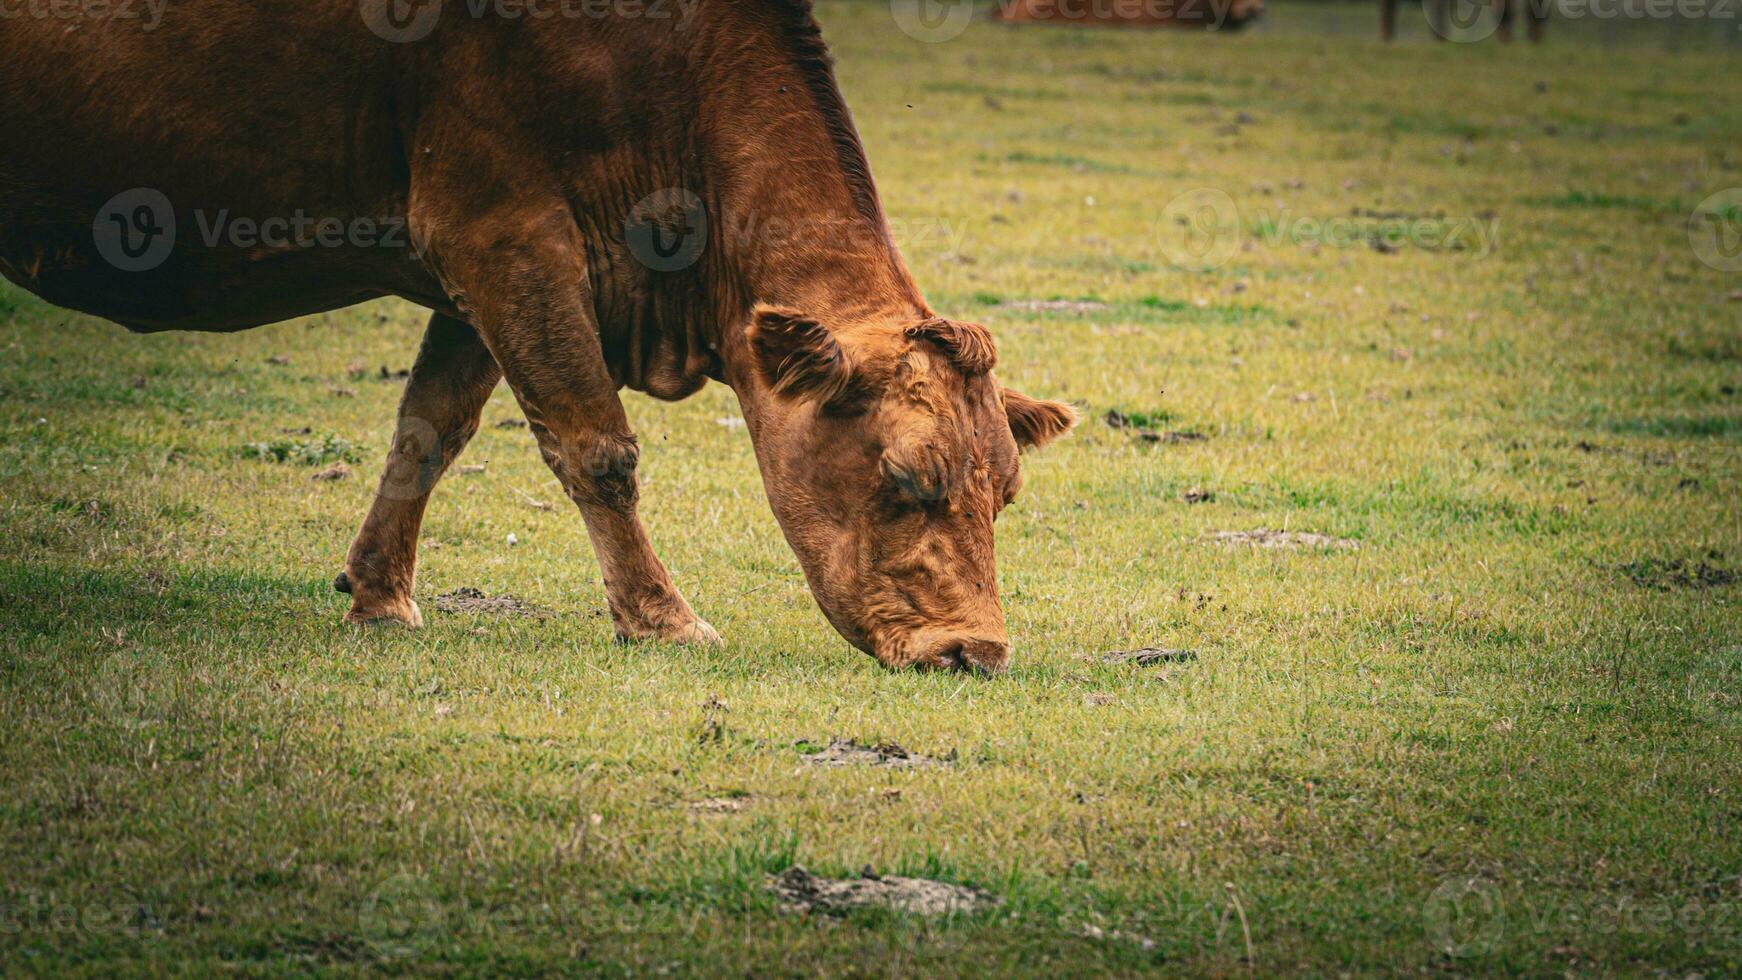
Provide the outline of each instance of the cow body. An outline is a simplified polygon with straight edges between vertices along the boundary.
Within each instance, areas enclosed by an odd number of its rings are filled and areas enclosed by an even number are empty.
[[[381,249],[319,248],[265,249],[203,244],[198,223],[307,214],[337,218],[405,216],[408,189],[393,135],[397,121],[392,76],[372,35],[348,28],[356,9],[343,3],[264,3],[248,6],[196,0],[173,5],[149,33],[136,21],[75,21],[22,17],[0,21],[0,124],[9,137],[0,161],[0,272],[52,302],[119,322],[133,329],[238,329],[399,292],[424,303],[441,298],[439,286],[415,264]],[[103,259],[92,237],[99,210],[113,195],[140,187],[158,190],[178,209],[177,247],[157,270],[125,271]]]
[[[939,320],[925,304],[895,249],[808,5],[788,0],[708,0],[675,16],[504,16],[500,7],[391,0],[170,0],[155,28],[122,20],[0,19],[0,273],[48,300],[141,330],[234,330],[394,294],[435,311],[405,396],[381,488],[336,584],[352,595],[351,620],[420,621],[412,593],[417,533],[431,488],[473,432],[488,393],[506,376],[552,469],[585,515],[620,635],[717,641],[670,582],[635,514],[637,449],[616,393],[624,385],[670,400],[719,379],[739,393],[776,512],[829,619],[852,641],[892,665],[1000,667],[1009,653],[991,572],[990,519],[1015,480],[1014,442],[1037,443],[1069,427],[1069,410],[1007,392],[990,379],[991,359],[957,356],[970,326]],[[843,468],[807,466],[824,438]]]

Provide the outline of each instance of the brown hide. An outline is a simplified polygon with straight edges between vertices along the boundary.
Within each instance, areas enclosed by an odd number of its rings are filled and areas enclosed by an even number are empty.
[[[870,172],[807,5],[791,0],[703,0],[689,4],[561,7],[595,16],[508,16],[526,6],[434,0],[171,0],[155,25],[115,18],[0,18],[0,274],[51,301],[141,330],[235,330],[394,294],[435,312],[407,387],[379,491],[335,585],[352,596],[351,620],[421,621],[413,595],[418,530],[433,485],[476,429],[484,400],[506,378],[550,467],[585,517],[620,636],[716,642],[654,554],[636,512],[638,449],[616,393],[625,386],[665,399],[683,398],[712,379],[731,385],[742,403],[772,505],[826,615],[849,640],[891,665],[1002,668],[1010,652],[993,571],[991,520],[1016,492],[1018,445],[1040,445],[1075,421],[1068,407],[1007,392],[992,378],[993,344],[983,328],[941,318],[925,303],[890,238]]]

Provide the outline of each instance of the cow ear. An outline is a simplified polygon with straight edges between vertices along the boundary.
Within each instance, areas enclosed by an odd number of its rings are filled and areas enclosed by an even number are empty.
[[[1042,446],[1068,432],[1078,422],[1078,413],[1071,406],[1058,402],[1035,399],[1011,389],[1003,389],[1003,396],[1010,428],[1020,448],[1025,449]]]
[[[907,335],[912,338],[928,340],[940,346],[959,370],[968,375],[979,375],[987,373],[995,366],[997,355],[995,342],[987,329],[977,324],[932,317],[906,329]]]
[[[750,332],[750,340],[763,375],[774,390],[827,403],[840,399],[851,386],[853,368],[847,352],[825,327],[814,320],[794,311],[764,306],[756,309]]]

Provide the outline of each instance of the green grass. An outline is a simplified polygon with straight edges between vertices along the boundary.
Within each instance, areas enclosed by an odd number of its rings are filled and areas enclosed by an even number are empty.
[[[419,588],[429,626],[419,633],[343,630],[330,580],[367,505],[400,388],[374,371],[408,366],[422,325],[418,310],[390,301],[236,335],[139,336],[0,291],[0,918],[0,973],[391,972],[753,975],[1453,973],[1734,975],[1742,971],[1742,584],[1742,364],[1740,280],[1698,262],[1682,209],[1741,181],[1734,53],[1602,42],[1582,25],[1540,47],[1373,42],[1370,8],[1273,5],[1271,28],[1239,36],[972,27],[952,43],[921,45],[897,33],[883,4],[821,8],[892,220],[936,233],[903,245],[936,306],[993,327],[1008,384],[1084,407],[1080,433],[1028,459],[1024,495],[999,523],[1000,572],[1017,658],[1000,680],[887,674],[825,625],[769,515],[731,393],[715,385],[677,406],[627,398],[644,447],[644,517],[681,586],[731,644],[721,651],[614,645],[583,526],[556,489],[502,390],[463,461],[488,467],[444,482],[429,513]],[[871,868],[974,884],[1004,898],[996,910],[939,922],[877,912],[823,921],[781,914],[763,879],[794,862],[831,875]],[[1361,214],[1497,221],[1492,251],[1309,243],[1289,221]],[[1177,267],[1168,201],[1205,186],[1227,192],[1240,210],[1241,242],[1205,273]],[[812,767],[801,757],[840,736],[956,759],[923,771]],[[1356,539],[1359,549],[1226,550],[1207,536],[1264,526]],[[496,618],[437,613],[432,597],[465,585],[518,596],[552,616]],[[260,443],[361,460],[348,482],[243,455]],[[1196,660],[1143,669],[1099,665],[1094,653],[1141,646],[1192,648]],[[1153,444],[1101,421],[1110,408],[1209,439]],[[1102,305],[1038,311],[1005,305],[1058,297]]]

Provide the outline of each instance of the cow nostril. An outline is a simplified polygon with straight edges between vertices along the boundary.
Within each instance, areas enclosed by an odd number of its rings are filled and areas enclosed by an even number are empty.
[[[968,666],[964,657],[964,645],[961,641],[951,640],[945,642],[936,653],[936,660],[942,665],[952,669],[963,669]]]
[[[963,644],[960,656],[969,669],[988,674],[998,674],[1004,672],[1008,664],[1011,652],[1011,645],[1003,640],[975,639]]]
[[[960,636],[945,638],[937,642],[929,652],[926,662],[936,668],[967,671],[985,674],[1001,674],[1007,666],[1011,648],[1007,642],[1000,640]]]

